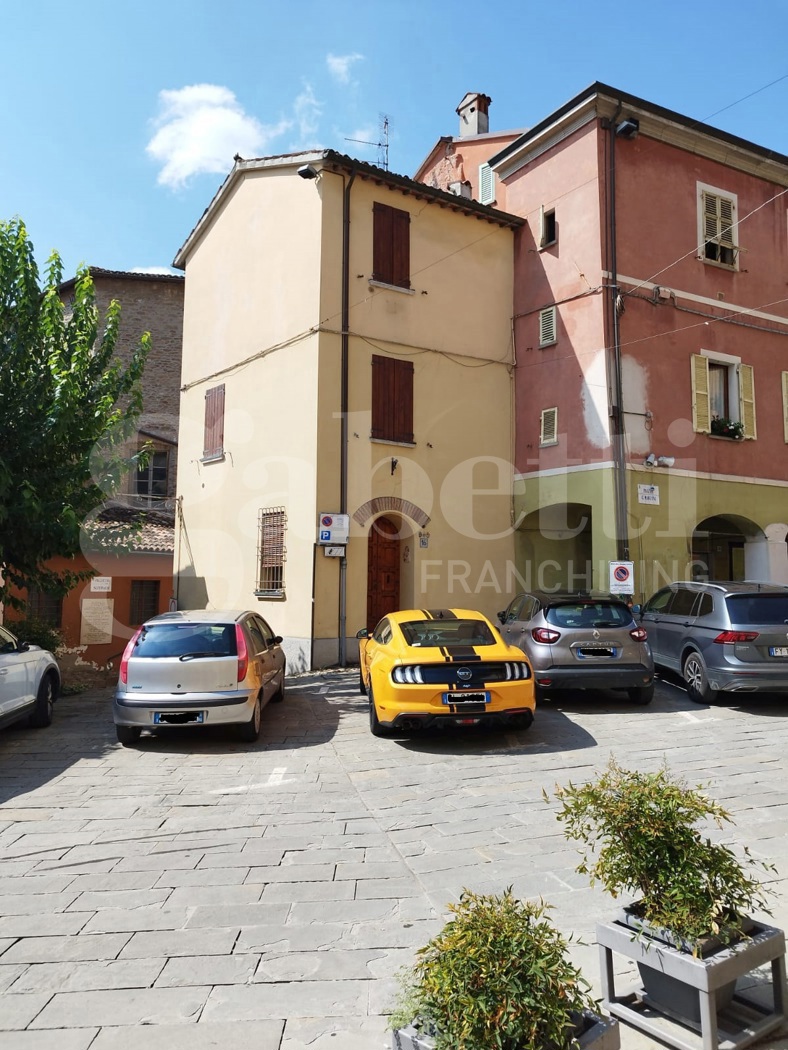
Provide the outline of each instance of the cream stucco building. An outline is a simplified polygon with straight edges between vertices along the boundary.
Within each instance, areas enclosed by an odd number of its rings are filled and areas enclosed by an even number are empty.
[[[291,671],[355,660],[355,633],[395,607],[471,606],[493,615],[514,586],[512,375],[513,236],[523,220],[327,150],[237,162],[175,259],[186,275],[175,574],[178,607],[256,607],[284,637]],[[319,544],[320,516],[349,520],[349,540]]]

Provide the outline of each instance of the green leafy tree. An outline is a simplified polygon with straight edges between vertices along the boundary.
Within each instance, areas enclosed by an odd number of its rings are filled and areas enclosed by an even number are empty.
[[[149,333],[145,333],[123,363],[116,354],[121,305],[113,300],[102,322],[97,308],[94,287],[87,266],[78,270],[68,311],[61,300],[62,264],[58,253],[51,253],[41,282],[33,248],[22,220],[0,221],[0,521],[0,601],[18,609],[21,604],[13,590],[32,587],[62,595],[91,572],[54,571],[45,564],[55,556],[71,557],[79,552],[82,523],[117,489],[122,476],[140,457],[127,451],[141,408],[141,378],[149,346]]]

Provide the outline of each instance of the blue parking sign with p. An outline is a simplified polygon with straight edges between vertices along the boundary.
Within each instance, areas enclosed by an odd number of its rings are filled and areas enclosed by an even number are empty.
[[[320,542],[327,541],[331,540],[331,530],[320,530]]]

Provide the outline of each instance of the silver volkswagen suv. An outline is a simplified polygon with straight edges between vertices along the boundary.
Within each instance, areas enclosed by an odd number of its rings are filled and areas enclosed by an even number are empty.
[[[788,586],[766,583],[677,581],[661,589],[646,602],[640,613],[640,621],[647,630],[656,665],[682,674],[689,697],[699,703],[711,703],[720,692],[788,692]]]
[[[567,689],[625,689],[631,702],[648,705],[654,694],[654,665],[645,630],[634,621],[631,609],[621,598],[606,595],[535,592],[518,594],[504,611],[498,614],[504,639],[525,651],[532,665],[537,699],[554,690]]]

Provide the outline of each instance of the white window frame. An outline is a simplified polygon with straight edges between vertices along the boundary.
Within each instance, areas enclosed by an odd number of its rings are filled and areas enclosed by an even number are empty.
[[[557,341],[557,310],[556,306],[550,306],[539,311],[539,348],[555,345]]]
[[[553,407],[542,410],[540,420],[540,447],[552,446],[558,444],[558,407]]]
[[[555,217],[555,208],[550,208],[546,209],[544,205],[541,205],[539,216],[539,247],[540,249],[552,246],[557,242],[557,227],[555,223],[555,218],[553,224],[554,236],[548,240],[547,229],[547,217],[551,215]]]
[[[787,444],[788,442],[788,371],[781,372],[782,390],[783,416],[784,426],[784,439]]]
[[[738,221],[738,198],[737,194],[697,181],[697,214],[698,258],[706,264],[729,270],[738,270],[740,253]],[[707,194],[730,202],[732,213],[731,223],[723,229],[719,226],[717,237],[707,237],[705,203]],[[732,263],[707,258],[705,254],[705,246],[710,241],[731,249],[733,254]],[[731,237],[725,237],[723,244],[723,237],[729,231]]]
[[[754,373],[751,365],[744,364],[740,357],[715,351],[701,349],[697,356],[727,368],[728,402],[729,419],[742,423],[745,429],[744,434],[745,439],[755,439],[757,435],[754,390]],[[698,417],[697,408],[693,404],[693,419],[696,432],[710,433],[712,413],[708,388],[701,392],[707,399],[708,428]],[[746,419],[748,411],[744,401],[747,384],[752,387],[752,397],[749,411],[752,419]],[[745,369],[750,378],[743,385],[742,374]]]

